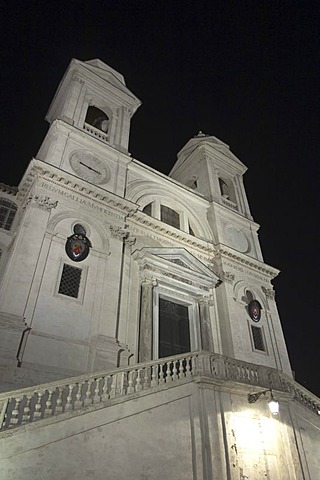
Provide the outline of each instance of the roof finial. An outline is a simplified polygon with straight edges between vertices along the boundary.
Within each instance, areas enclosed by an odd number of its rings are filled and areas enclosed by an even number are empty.
[[[195,137],[195,138],[208,136],[209,135],[204,134],[200,129],[198,133]]]

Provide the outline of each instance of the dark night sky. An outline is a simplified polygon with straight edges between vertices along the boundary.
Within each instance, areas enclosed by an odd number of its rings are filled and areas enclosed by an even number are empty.
[[[180,148],[200,129],[223,140],[248,167],[245,183],[253,216],[261,225],[260,238],[266,262],[283,271],[275,281],[278,305],[289,352],[297,380],[320,396],[318,367],[320,363],[319,279],[319,223],[318,219],[319,151],[317,141],[320,129],[319,74],[320,5],[318,1],[203,1],[179,0],[61,1],[2,1],[0,8],[2,172],[0,182],[17,185],[31,157],[35,156],[47,129],[44,117],[57,87],[71,58],[83,60],[99,58],[123,74],[129,87],[143,102],[132,122],[130,150],[134,157],[162,172],[168,173]]]

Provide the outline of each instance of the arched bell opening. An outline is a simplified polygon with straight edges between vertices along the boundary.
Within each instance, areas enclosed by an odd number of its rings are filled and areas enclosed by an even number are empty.
[[[110,120],[106,113],[94,106],[89,106],[87,112],[85,120],[85,124],[86,123],[107,134],[108,133]]]

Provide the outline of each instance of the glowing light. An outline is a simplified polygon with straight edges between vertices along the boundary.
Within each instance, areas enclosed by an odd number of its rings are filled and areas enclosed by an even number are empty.
[[[270,402],[269,400],[268,404],[270,411],[273,415],[277,415],[279,412],[279,402],[275,401],[272,395]]]

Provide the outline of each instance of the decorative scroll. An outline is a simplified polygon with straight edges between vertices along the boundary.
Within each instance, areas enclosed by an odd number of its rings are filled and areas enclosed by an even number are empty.
[[[58,201],[52,201],[49,196],[36,195],[30,194],[26,202],[26,205],[30,205],[45,211],[51,212],[50,211],[58,206]]]

